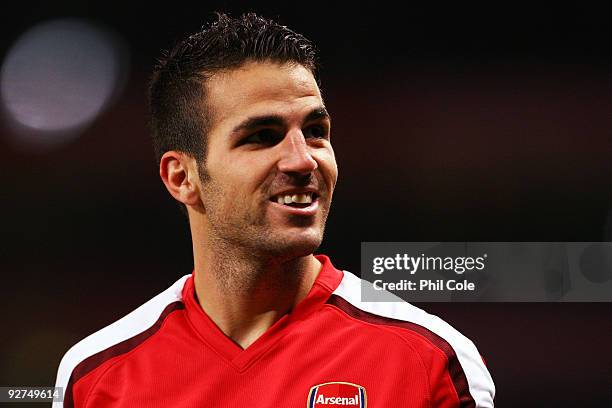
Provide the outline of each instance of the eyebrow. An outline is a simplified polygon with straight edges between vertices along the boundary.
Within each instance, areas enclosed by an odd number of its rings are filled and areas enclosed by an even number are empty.
[[[285,123],[284,119],[280,116],[276,115],[262,115],[264,116],[259,116],[248,118],[233,128],[231,133],[234,134],[241,131],[254,129],[269,126],[283,126]],[[330,116],[325,107],[319,107],[314,109],[308,114],[304,120],[304,123],[319,119],[330,119]]]

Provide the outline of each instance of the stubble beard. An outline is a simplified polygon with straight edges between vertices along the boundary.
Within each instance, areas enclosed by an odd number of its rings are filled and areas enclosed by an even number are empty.
[[[283,234],[275,233],[266,216],[266,211],[257,209],[253,210],[242,197],[236,197],[234,201],[228,199],[222,189],[206,172],[202,171],[201,181],[202,189],[202,200],[209,226],[209,232],[205,240],[213,255],[213,259],[208,259],[219,288],[229,293],[247,296],[261,290],[269,290],[273,287],[280,290],[292,287],[302,278],[300,273],[275,273],[270,271],[280,269],[272,267],[282,264],[287,266],[291,264],[298,265],[303,257],[311,254],[321,245],[328,208],[323,209],[319,230],[302,239],[288,236],[291,232],[287,231]],[[295,272],[300,270],[289,267]],[[296,221],[306,222],[302,218]],[[244,208],[248,209],[245,213]]]
[[[321,220],[316,232],[307,234],[308,236],[297,238],[288,231],[281,233],[274,231],[267,218],[265,210],[252,209],[243,197],[234,197],[234,201],[227,200],[226,194],[209,174],[202,164],[200,168],[200,178],[203,191],[202,200],[210,228],[210,233],[207,239],[213,250],[217,254],[228,254],[235,258],[245,257],[262,262],[286,262],[290,260],[312,254],[321,245],[326,221],[329,210],[328,206],[322,209]],[[290,221],[296,226],[307,226],[312,221],[297,216]],[[244,212],[244,208],[250,209]]]

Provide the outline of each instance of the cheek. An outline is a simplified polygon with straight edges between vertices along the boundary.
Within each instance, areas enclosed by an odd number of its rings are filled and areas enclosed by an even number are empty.
[[[329,187],[333,188],[335,186],[338,176],[338,169],[333,150],[331,150],[325,154],[320,156],[317,161],[318,161],[321,173],[324,177],[326,182],[329,183]]]
[[[208,187],[204,190],[210,194],[208,201],[212,204],[226,212],[230,215],[241,210],[253,195],[253,189],[258,186],[253,181],[253,175],[249,173],[251,167],[247,166],[230,165],[229,163],[223,168],[216,167],[214,172],[209,173],[210,178]]]
[[[219,183],[217,179],[211,179],[203,189],[202,200],[205,208],[210,217],[218,222],[228,222],[236,215],[241,213],[243,198],[243,194],[234,190],[231,186],[226,183]]]

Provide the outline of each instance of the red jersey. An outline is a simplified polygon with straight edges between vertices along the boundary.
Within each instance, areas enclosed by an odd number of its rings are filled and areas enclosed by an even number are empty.
[[[219,407],[223,408],[264,407],[331,407],[389,408],[398,407],[492,407],[494,394],[492,379],[473,343],[442,320],[405,302],[361,302],[360,278],[348,272],[335,269],[327,257],[319,254],[323,266],[309,294],[291,312],[280,319],[249,347],[243,349],[226,336],[205,313],[198,303],[191,274],[184,276],[169,288],[123,318],[79,342],[68,351],[60,364],[56,386],[64,388],[64,403],[55,403],[53,407]]]

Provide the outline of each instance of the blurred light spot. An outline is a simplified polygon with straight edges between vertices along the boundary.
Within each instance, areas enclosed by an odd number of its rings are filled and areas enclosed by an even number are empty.
[[[3,64],[0,80],[1,94],[4,111],[13,120],[16,142],[34,147],[45,147],[64,143],[74,138],[103,111],[122,88],[127,69],[127,61],[124,44],[114,35],[108,31],[82,20],[55,20],[37,25],[22,35],[10,49]]]

